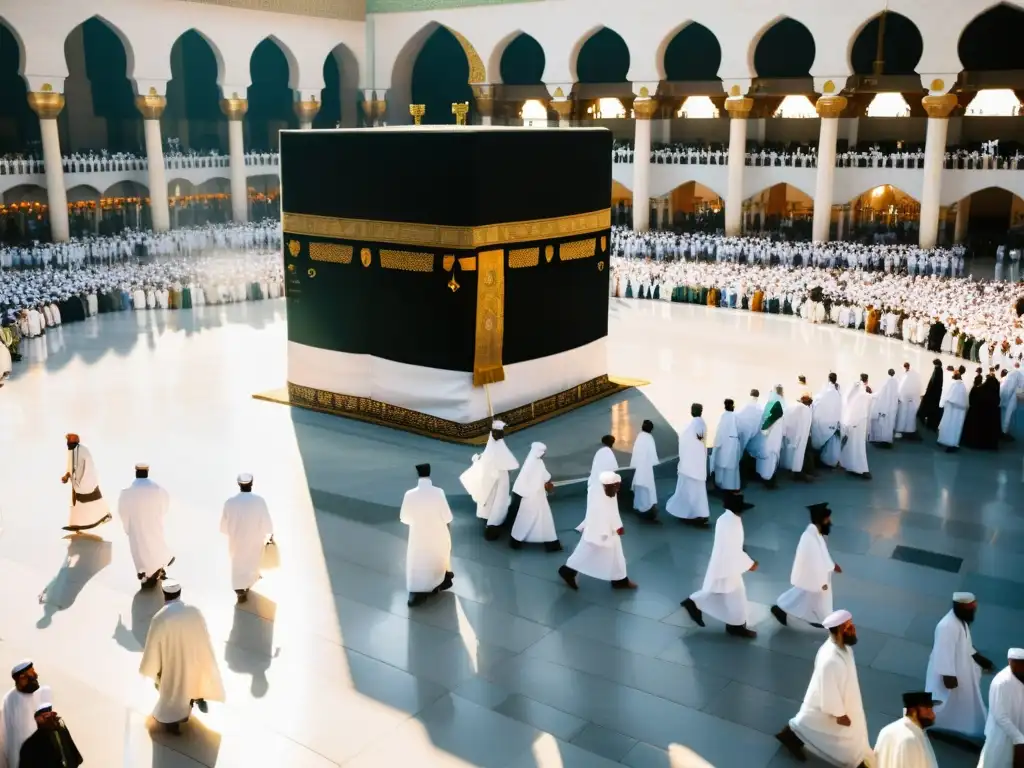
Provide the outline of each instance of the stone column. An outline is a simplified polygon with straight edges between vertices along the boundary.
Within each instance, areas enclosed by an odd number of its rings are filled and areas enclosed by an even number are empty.
[[[828,241],[829,237],[832,209],[832,200],[839,119],[841,113],[847,105],[847,100],[841,96],[827,94],[819,98],[816,104],[816,110],[820,118],[820,128],[817,160],[816,181],[812,229],[812,238],[814,242]]]
[[[64,180],[59,133],[56,119],[65,104],[64,96],[51,90],[28,92],[29,105],[39,118],[46,180],[51,238],[54,242],[67,241],[70,236],[67,197]]]
[[[476,109],[480,116],[480,124],[486,126],[492,125],[492,121],[494,105],[493,92],[490,85],[473,85],[472,88]]]
[[[136,106],[143,116],[148,170],[148,181],[152,223],[153,230],[159,232],[170,230],[170,217],[160,118],[166,106],[166,98],[157,94],[155,88],[151,88],[149,95],[136,97]]]
[[[948,126],[948,116],[958,103],[957,97],[952,94],[924,96],[922,103],[928,115],[920,213],[919,244],[921,248],[928,249],[935,247],[938,235],[941,185]]]
[[[299,122],[300,130],[311,130],[315,118],[321,105],[315,98],[310,100],[294,102],[294,110]]]
[[[957,203],[957,207],[954,232],[954,243],[959,244],[963,242],[967,234],[970,212],[971,198],[969,196],[962,199]]]
[[[248,192],[245,162],[243,120],[247,110],[247,100],[237,98],[221,99],[220,106],[229,122],[229,145],[230,185],[232,217],[235,222],[244,223],[248,221]]]
[[[728,170],[725,206],[725,236],[739,236],[743,231],[743,184],[748,117],[753,106],[753,99],[739,96],[725,99],[725,106],[730,118],[730,134],[728,152]]]
[[[656,112],[658,105],[655,98],[636,98],[633,105],[635,121],[634,158],[633,169],[633,229],[637,231],[645,231],[649,229],[650,221],[650,165],[651,143],[651,119]]]

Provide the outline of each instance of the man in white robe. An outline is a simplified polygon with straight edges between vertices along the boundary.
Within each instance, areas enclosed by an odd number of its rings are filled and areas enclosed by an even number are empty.
[[[617,496],[621,486],[621,477],[614,472],[606,471],[599,478],[598,486],[588,490],[585,520],[576,529],[581,532],[581,539],[565,564],[558,569],[559,576],[574,590],[578,590],[577,575],[582,574],[601,580],[610,581],[612,589],[637,589],[637,584],[628,579],[626,563],[620,537],[625,533],[619,512]]]
[[[111,520],[112,516],[99,488],[98,476],[92,456],[88,449],[80,443],[78,434],[70,433],[66,435],[68,454],[67,471],[60,482],[67,484],[70,480],[72,488],[69,524],[62,529],[76,533],[94,528]]]
[[[600,476],[606,472],[615,472],[618,468],[618,460],[613,451],[615,440],[614,435],[604,435],[601,439],[601,446],[594,455],[590,474],[588,478],[588,490],[600,487]]]
[[[708,456],[705,442],[706,426],[702,416],[702,405],[696,403],[691,406],[692,420],[679,435],[679,455],[677,471],[677,483],[675,491],[666,504],[666,512],[686,523],[707,528],[710,511],[707,496],[707,474]]]
[[[903,363],[904,373],[899,382],[897,391],[898,401],[895,429],[895,437],[910,440],[920,440],[917,430],[917,415],[920,405],[923,392],[923,388],[920,376],[916,371],[912,370],[909,362]]]
[[[783,416],[783,437],[782,450],[780,456],[780,466],[784,469],[790,471],[795,479],[806,482],[809,478],[804,470],[805,466],[806,451],[809,440],[813,417],[811,409],[811,399],[809,394],[803,394],[800,399],[786,407]]]
[[[547,497],[554,487],[551,481],[551,476],[542,459],[546,452],[546,444],[536,442],[531,445],[530,453],[525,460],[511,491],[521,499],[510,535],[510,546],[514,549],[520,548],[523,543],[541,543],[550,552],[562,550]]]
[[[24,660],[14,665],[12,672],[14,687],[6,693],[0,704],[0,768],[19,768],[21,746],[38,729],[34,716],[39,704],[39,692],[40,686],[37,673],[31,660]]]
[[[252,493],[253,479],[251,474],[243,473],[238,476],[239,493],[228,499],[224,504],[220,526],[221,533],[227,536],[232,570],[232,585],[239,603],[246,602],[250,588],[260,579],[260,570],[265,547],[273,542],[273,525],[266,502],[261,496]]]
[[[887,378],[877,390],[873,392],[870,398],[870,419],[868,441],[881,448],[891,448],[894,440],[897,414],[899,400],[898,387],[894,369],[889,369]]]
[[[732,492],[739,491],[741,487],[740,462],[743,448],[737,425],[737,416],[734,410],[734,401],[727,398],[724,402],[725,410],[716,429],[715,443],[712,449],[710,462],[716,486],[723,491]]]
[[[783,390],[782,385],[776,385],[765,406],[760,427],[762,439],[757,442],[756,454],[756,470],[758,475],[767,488],[776,488],[775,474],[779,463],[785,429],[783,422],[784,408],[782,400]]]
[[[1018,403],[1018,392],[1024,385],[1024,373],[1020,369],[1019,361],[1014,366],[1003,378],[1000,384],[1000,396],[1001,428],[1004,436],[1011,433],[1013,419]]]
[[[955,371],[952,377],[942,394],[939,405],[942,415],[939,425],[937,443],[945,448],[947,453],[955,452],[959,447],[968,405],[968,393],[959,371]]]
[[[831,469],[838,465],[841,453],[841,420],[843,408],[843,401],[838,389],[836,374],[830,372],[828,382],[812,403],[811,447],[819,453],[818,460],[819,466]]]
[[[477,517],[485,521],[484,539],[495,540],[500,536],[500,530],[507,517],[510,500],[510,471],[518,468],[519,464],[505,442],[504,435],[505,423],[500,421],[493,421],[485,452],[473,456],[473,466],[462,475],[460,479],[469,494],[477,504]]]
[[[849,611],[839,610],[830,615],[822,622],[831,634],[816,654],[813,671],[800,711],[776,737],[798,761],[806,761],[805,747],[828,762],[841,768],[871,768],[873,758],[853,650],[857,640],[856,629]]]
[[[939,768],[930,741],[924,731],[935,723],[935,708],[942,703],[932,698],[932,694],[928,692],[913,692],[903,694],[904,715],[901,719],[887,725],[879,733],[875,746],[875,768]]]
[[[206,622],[199,608],[181,602],[181,586],[173,580],[165,580],[162,585],[165,604],[153,618],[148,631],[140,669],[141,675],[154,681],[159,691],[159,698],[152,713],[155,720],[171,733],[180,734],[180,725],[189,719],[193,703],[203,711],[207,711],[207,701],[225,701],[224,687]]]
[[[977,768],[1018,768],[1024,764],[1024,648],[1010,648],[1008,652],[1008,666],[995,675],[989,689],[989,710],[985,728],[985,743]]]
[[[643,420],[641,431],[636,437],[629,466],[634,469],[632,485],[634,507],[641,519],[651,522],[658,522],[657,493],[654,475],[654,468],[659,462],[656,445],[652,434],[654,426],[652,420]]]
[[[967,592],[958,592],[953,595],[953,608],[939,621],[934,634],[934,642],[927,667],[925,687],[939,697],[942,703],[936,707],[935,729],[955,733],[967,738],[980,741],[984,733],[987,714],[981,692],[981,676],[983,671],[994,672],[994,664],[974,649],[970,629],[977,612],[977,603],[974,595]]]
[[[833,600],[832,581],[833,573],[842,573],[841,568],[832,560],[826,541],[832,526],[830,510],[827,503],[818,503],[809,506],[811,522],[802,534],[798,544],[790,578],[792,588],[782,594],[771,608],[772,615],[783,625],[788,623],[789,614],[821,629],[824,618],[833,613]]]
[[[454,573],[450,570],[451,540],[449,525],[453,518],[444,490],[434,486],[430,478],[431,469],[429,463],[416,466],[418,478],[417,486],[404,494],[399,520],[410,528],[406,556],[406,583],[409,594],[408,605],[414,607],[423,603],[430,595],[450,589],[453,585]]]
[[[763,418],[763,407],[759,401],[759,390],[753,388],[750,392],[751,401],[742,408],[736,416],[736,424],[740,445],[741,455],[748,450],[751,441],[760,434],[760,428]]]
[[[840,458],[840,466],[849,474],[867,480],[871,478],[867,458],[867,433],[869,422],[870,398],[870,390],[866,382],[866,376],[862,375],[862,380],[855,385],[844,402],[841,419],[841,430],[842,436]]]
[[[164,526],[170,503],[168,491],[149,479],[149,466],[145,464],[135,464],[136,480],[120,493],[118,509],[129,544],[137,575],[144,589],[154,588],[159,580],[166,577],[166,569],[174,560],[166,541]]]
[[[746,572],[757,570],[757,563],[749,557],[743,548],[744,532],[740,515],[753,505],[745,503],[742,494],[728,494],[724,500],[725,510],[716,522],[714,542],[710,559],[701,589],[687,597],[681,604],[693,621],[701,627],[706,626],[703,617],[704,612],[725,623],[727,634],[744,638],[755,638],[757,633],[747,627],[748,609],[745,586],[743,577]]]

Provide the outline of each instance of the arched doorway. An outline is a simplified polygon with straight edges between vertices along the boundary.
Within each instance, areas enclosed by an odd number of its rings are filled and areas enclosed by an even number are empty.
[[[171,67],[172,77],[167,86],[167,107],[163,115],[162,126],[165,142],[172,151],[205,153],[215,151],[226,155],[228,150],[227,135],[228,128],[220,109],[220,89],[218,83],[220,68],[218,57],[210,43],[196,30],[188,30],[175,41],[171,51]]]
[[[12,245],[26,244],[36,240],[44,241],[49,239],[48,211],[47,206],[47,193],[44,187],[33,185],[19,185],[6,190],[3,194],[0,206],[0,239],[7,244]]]
[[[754,235],[767,234],[791,240],[806,240],[811,239],[814,201],[811,196],[794,186],[786,183],[780,183],[764,189],[751,196],[743,203],[744,211],[743,221],[745,233]]]
[[[813,36],[808,28],[800,22],[785,16],[777,21],[763,33],[756,45],[753,56],[754,68],[759,78],[783,79],[810,78],[810,70],[815,58],[816,48]]]
[[[867,242],[890,242],[917,243],[920,218],[920,202],[893,185],[883,184],[868,190],[850,202],[851,236],[855,239]]]
[[[149,197],[149,190],[145,185],[132,181],[122,181],[113,185],[102,193],[99,229],[100,235],[115,235],[129,228],[137,230],[151,228],[150,208],[144,203]]]
[[[248,176],[247,183],[249,198],[249,221],[260,221],[266,219],[278,219],[280,215],[280,179],[275,173],[253,176]]]
[[[498,66],[501,74],[502,85],[498,88],[494,115],[507,121],[522,120],[524,125],[544,126],[548,124],[549,116],[546,104],[550,96],[543,82],[543,76],[546,60],[543,49],[536,39],[525,33],[518,33],[505,47],[501,54]]]
[[[415,59],[411,79],[411,104],[420,104],[425,106],[426,111],[422,119],[422,124],[454,124],[457,118],[452,112],[452,104],[466,102],[473,103],[473,94],[469,82],[470,67],[468,59],[461,43],[447,28],[439,26],[427,38]]]
[[[266,38],[257,45],[250,56],[250,72],[251,84],[247,90],[248,108],[245,117],[247,133],[246,149],[259,152],[277,152],[279,147],[278,134],[280,130],[299,127],[294,110],[294,95],[290,84],[291,66],[284,50],[275,38]]]
[[[670,228],[680,232],[705,232],[712,233],[724,229],[724,201],[718,193],[702,184],[690,180],[674,188],[666,200],[668,204],[662,212],[660,224],[662,229]]]
[[[143,156],[142,119],[134,104],[134,89],[127,76],[131,57],[122,35],[101,18],[93,16],[74,28],[65,39],[64,49],[69,75],[65,82],[64,91],[66,105],[59,118],[62,129],[61,145],[65,152],[125,152]]]
[[[633,196],[631,190],[616,180],[613,180],[611,201],[612,221],[613,225],[617,226],[630,227],[632,224],[632,210]]]
[[[958,44],[958,53],[965,70],[972,72],[1024,70],[1024,53],[1021,49],[1019,42],[1024,34],[1024,10],[1004,3],[1000,3],[976,17],[962,32]]]
[[[27,96],[27,85],[21,73],[23,52],[18,38],[4,22],[0,19],[0,104],[4,104],[4,109],[0,111],[0,154],[20,154],[41,156],[39,121],[28,105]]]
[[[854,75],[914,75],[923,51],[923,38],[915,23],[907,17],[892,11],[885,11],[868,22],[857,35],[850,50],[850,62]],[[879,37],[882,43],[879,59]]]
[[[313,121],[313,128],[326,129],[340,127],[354,127],[358,126],[359,104],[361,97],[358,87],[358,64],[349,49],[343,45],[338,45],[325,59],[323,67],[324,85],[320,97],[321,107]]]
[[[665,79],[671,82],[696,81],[713,81],[719,79],[718,72],[722,57],[721,45],[713,32],[706,27],[696,22],[691,22],[676,33],[665,48],[664,61]]]

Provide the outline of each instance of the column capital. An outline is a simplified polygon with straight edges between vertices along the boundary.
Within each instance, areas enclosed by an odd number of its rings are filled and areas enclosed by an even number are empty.
[[[31,91],[27,95],[28,102],[30,107],[37,115],[41,120],[52,119],[56,119],[62,110],[65,104],[65,100],[63,95],[52,90]]]
[[[954,94],[946,94],[944,95],[927,95],[922,100],[922,104],[929,118],[943,119],[948,118],[950,114],[958,105],[958,97]]]
[[[246,99],[236,98],[229,98],[221,99],[220,106],[222,113],[231,121],[243,119],[247,111],[248,105]]]
[[[571,98],[572,87],[573,87],[571,83],[567,83],[563,84],[546,84],[548,91],[551,96],[552,100],[565,100]]]
[[[386,119],[388,102],[383,98],[377,99],[373,102],[373,113],[376,120],[383,122]]]
[[[135,100],[135,104],[145,120],[159,120],[167,104],[166,97],[154,94],[142,96],[137,96]]]
[[[725,99],[725,108],[731,118],[738,119],[746,119],[749,115],[755,102],[752,98],[739,96],[731,96]]]
[[[843,96],[827,94],[819,98],[815,104],[815,108],[820,118],[838,118],[847,106],[847,99]]]
[[[645,98],[638,98],[633,101],[633,111],[634,117],[638,120],[650,120],[657,113],[659,104],[656,98],[647,97]]]
[[[296,116],[301,123],[311,123],[319,111],[321,106],[320,102],[314,98],[309,100],[294,101],[293,108]]]

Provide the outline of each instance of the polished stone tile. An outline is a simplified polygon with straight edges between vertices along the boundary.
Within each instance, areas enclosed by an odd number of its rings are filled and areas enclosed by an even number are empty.
[[[506,539],[487,543],[458,479],[474,450],[250,399],[286,380],[284,304],[265,302],[192,311],[105,315],[26,342],[28,360],[0,393],[0,423],[17,450],[0,467],[0,661],[33,655],[90,764],[175,767],[285,765],[297,768],[491,765],[502,768],[706,767],[792,765],[770,735],[801,701],[824,633],[796,622],[783,629],[766,611],[788,584],[793,553],[809,518],[805,505],[826,500],[835,512],[829,550],[846,571],[834,580],[836,606],[851,609],[859,628],[858,669],[872,734],[899,714],[901,692],[920,688],[934,629],[958,588],[976,592],[981,606],[973,631],[976,646],[998,662],[1024,632],[1019,555],[1024,552],[1020,449],[948,457],[928,442],[868,453],[874,480],[865,484],[828,472],[806,485],[781,479],[778,490],[747,489],[756,506],[744,518],[747,546],[762,568],[746,577],[754,642],[725,637],[720,625],[696,629],[678,603],[701,583],[714,536],[673,523],[648,527],[625,511],[624,552],[639,591],[621,594],[589,578],[573,593],[557,578],[586,510],[582,484],[561,484],[550,500],[565,553],[509,550]],[[586,475],[600,434],[615,433],[622,465],[642,418],[653,418],[662,457],[676,453],[674,428],[686,424],[690,402],[702,402],[712,434],[725,396],[744,402],[746,391],[805,373],[815,389],[830,369],[845,382],[865,369],[874,377],[903,358],[926,371],[932,354],[794,320],[651,303],[613,301],[610,315],[609,370],[652,383],[508,438],[520,459],[534,439],[549,445],[549,469],[560,480]],[[131,482],[134,462],[147,459],[172,498],[168,537],[187,599],[203,609],[222,668],[229,701],[194,719],[185,737],[170,741],[146,723],[154,692],[137,674],[140,652],[160,595],[140,593],[124,535],[117,524],[100,528],[96,537],[62,538],[67,505],[61,436],[73,428],[93,450],[107,497]],[[406,528],[397,521],[397,506],[424,456],[452,505],[454,589],[413,610],[405,604]],[[235,607],[218,515],[239,471],[253,472],[275,520],[278,544],[248,605]],[[892,558],[901,546],[962,560],[957,573]],[[975,757],[936,745],[944,768],[973,768]],[[656,474],[662,506],[675,487],[674,463]],[[715,355],[683,354],[714,338]]]

